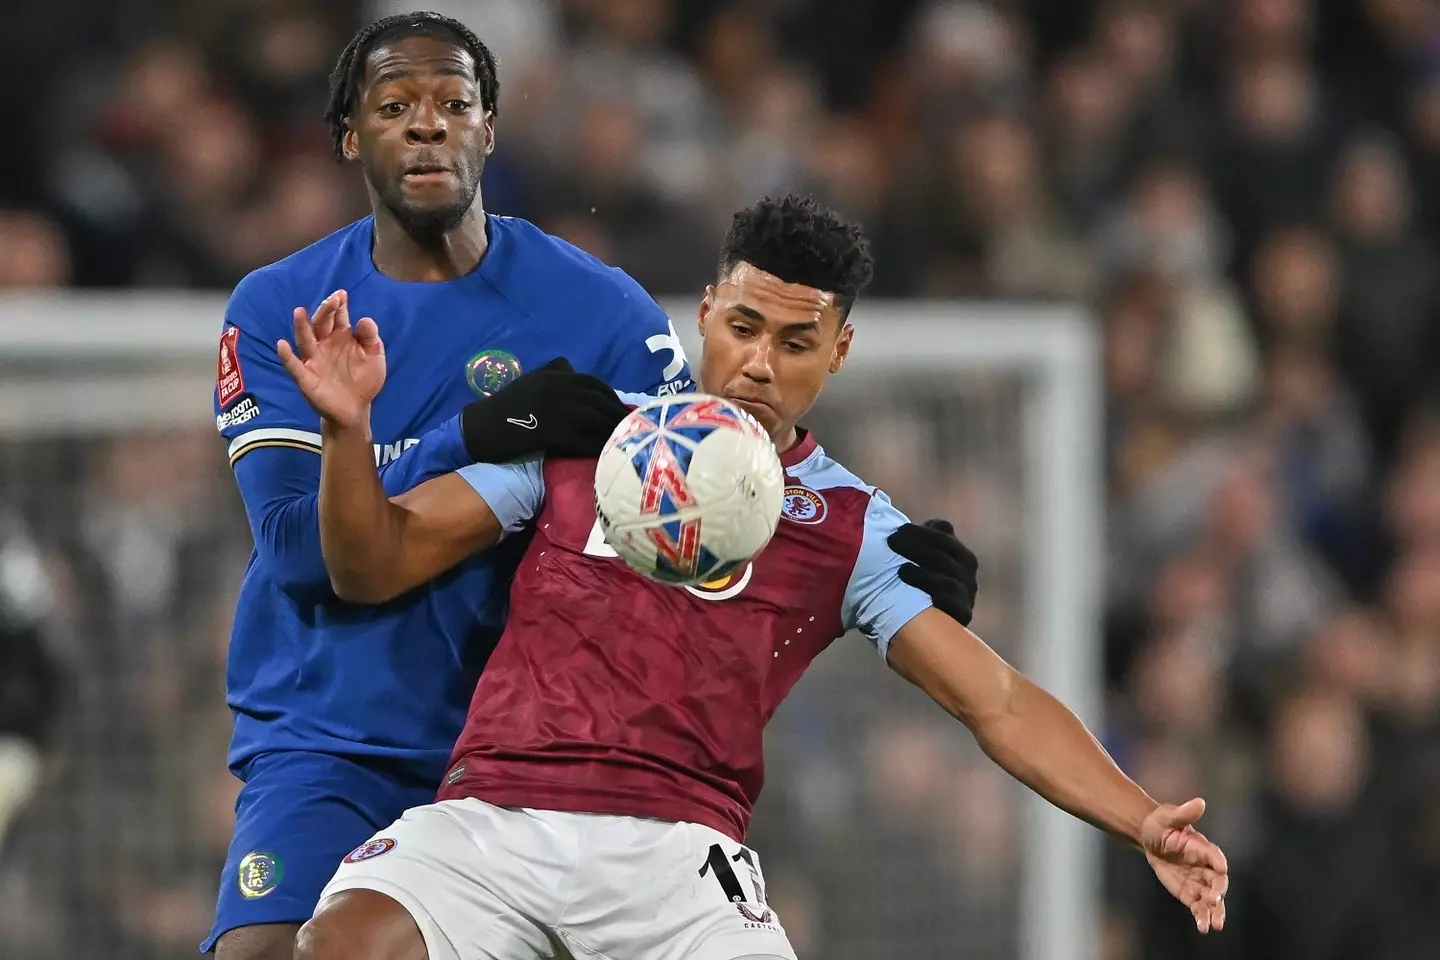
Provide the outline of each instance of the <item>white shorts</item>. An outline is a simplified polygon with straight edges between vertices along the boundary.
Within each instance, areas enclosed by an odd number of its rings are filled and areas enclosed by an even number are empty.
[[[731,960],[751,956],[796,959],[782,927],[765,900],[764,881],[756,854],[710,827],[689,823],[493,806],[471,798],[415,808],[346,857],[320,898],[358,887],[386,894],[408,909],[424,936],[430,960],[530,960],[572,957],[576,960]]]

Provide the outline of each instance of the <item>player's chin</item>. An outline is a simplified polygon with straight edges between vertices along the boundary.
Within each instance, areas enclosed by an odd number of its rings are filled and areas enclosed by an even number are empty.
[[[417,179],[406,176],[400,180],[398,193],[402,204],[413,212],[447,211],[462,205],[465,192],[462,185],[453,176],[448,174],[434,179]]]
[[[463,221],[469,205],[465,197],[451,194],[447,197],[431,195],[414,196],[404,195],[398,204],[391,205],[391,209],[408,232],[416,236],[443,233],[453,229]]]

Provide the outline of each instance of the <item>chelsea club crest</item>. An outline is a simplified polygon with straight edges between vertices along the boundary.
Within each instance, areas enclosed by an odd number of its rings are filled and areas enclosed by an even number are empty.
[[[238,887],[242,896],[248,899],[255,899],[268,895],[278,886],[284,875],[283,863],[271,854],[259,851],[253,851],[240,860],[237,872]]]
[[[522,372],[521,364],[513,354],[502,350],[483,350],[472,357],[466,364],[465,371],[468,384],[476,395],[483,398],[491,396],[517,378]]]

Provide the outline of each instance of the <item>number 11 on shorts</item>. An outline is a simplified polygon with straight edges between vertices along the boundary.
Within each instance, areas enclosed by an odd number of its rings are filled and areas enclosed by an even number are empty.
[[[706,876],[707,872],[714,875],[727,899],[732,902],[746,902],[746,896],[742,885],[731,866],[731,862],[739,863],[743,861],[748,867],[755,893],[754,902],[762,906],[767,906],[763,881],[753,855],[749,849],[742,846],[737,854],[728,858],[720,843],[710,845],[707,858],[698,873],[702,877]]]

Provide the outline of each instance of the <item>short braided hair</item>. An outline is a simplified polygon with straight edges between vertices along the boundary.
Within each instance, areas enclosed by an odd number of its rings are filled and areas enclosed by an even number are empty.
[[[354,107],[363,79],[366,58],[375,46],[400,38],[419,36],[428,36],[447,41],[467,50],[474,61],[482,108],[494,115],[498,112],[499,85],[497,60],[491,50],[464,23],[438,13],[422,11],[385,17],[368,24],[357,33],[341,54],[330,76],[330,96],[324,117],[330,128],[333,148],[337,157],[343,158],[343,143],[347,128],[347,118]]]

